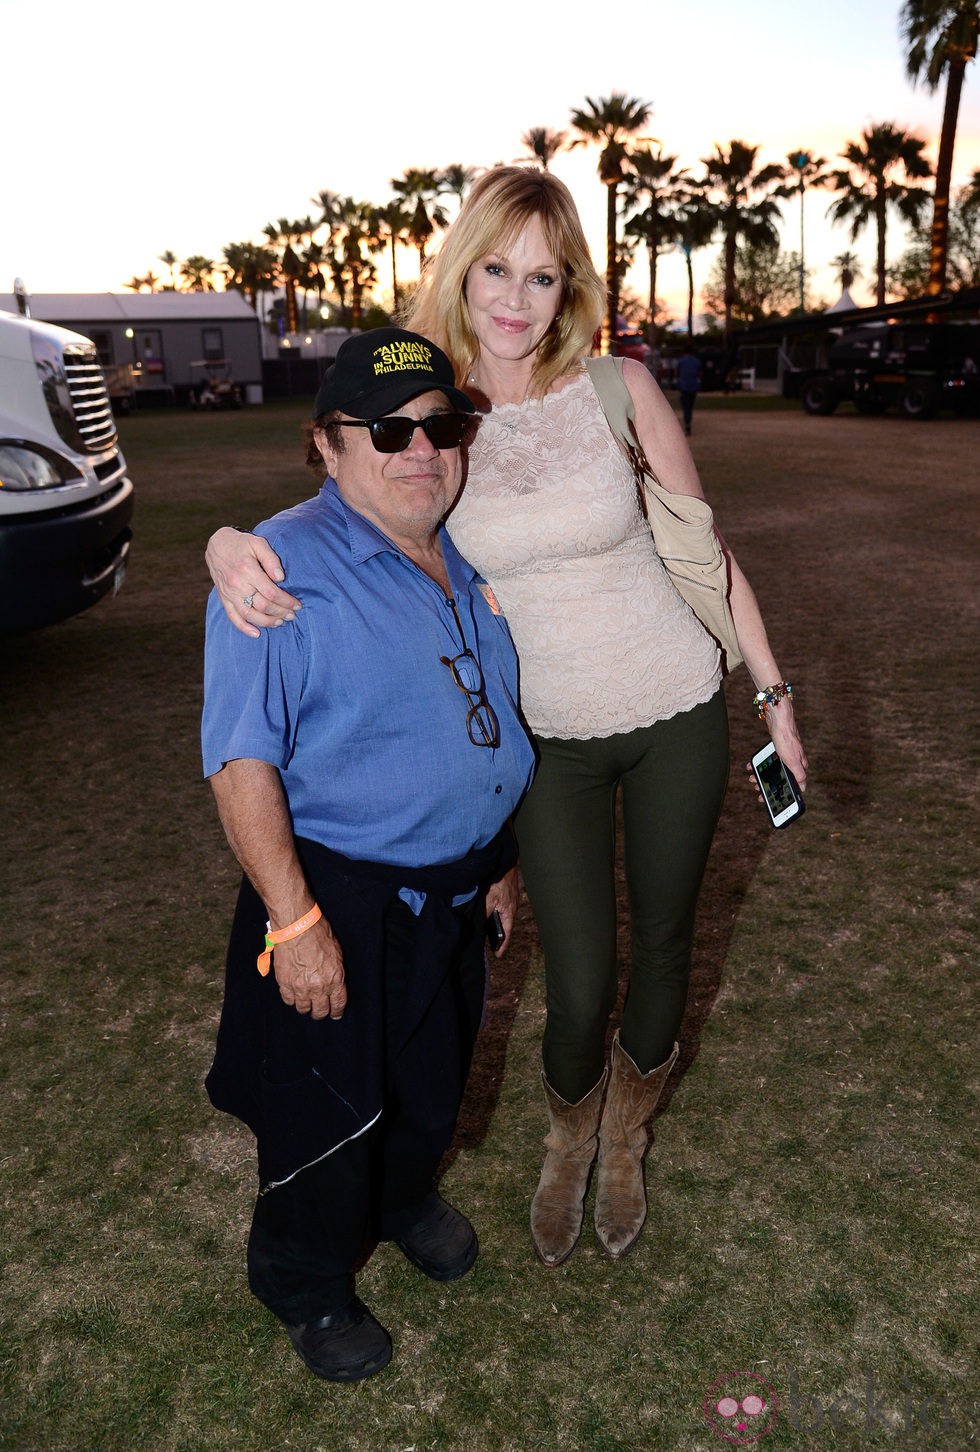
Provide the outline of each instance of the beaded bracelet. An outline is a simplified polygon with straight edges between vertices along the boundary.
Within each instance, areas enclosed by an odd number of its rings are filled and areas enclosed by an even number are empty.
[[[753,698],[753,702],[760,720],[765,721],[767,709],[776,706],[783,698],[793,698],[793,687],[788,681],[780,681],[758,692]]]
[[[267,976],[270,970],[273,950],[277,944],[299,936],[313,926],[322,916],[321,910],[315,902],[307,914],[281,929],[273,931],[268,923],[265,938],[265,949],[256,962],[258,971],[262,976]]]

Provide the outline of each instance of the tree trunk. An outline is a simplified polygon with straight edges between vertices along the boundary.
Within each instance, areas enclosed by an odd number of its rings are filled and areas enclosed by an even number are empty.
[[[391,261],[392,273],[393,307],[396,320],[400,310],[400,300],[397,276],[396,255],[396,239],[393,233],[391,239]]]
[[[885,302],[886,282],[886,198],[883,190],[879,189],[875,202],[875,208],[877,239],[877,250],[876,259],[877,281],[876,300],[878,306],[883,306]]]
[[[930,271],[926,291],[930,295],[938,295],[944,291],[946,283],[950,189],[953,157],[960,99],[965,69],[965,61],[954,59],[949,64],[943,117],[934,188],[934,206],[930,242]]]
[[[737,234],[733,229],[726,232],[724,248],[725,261],[724,284],[724,341],[726,349],[729,345],[731,332],[731,317],[735,299],[735,268],[737,241]]]
[[[658,263],[658,219],[655,208],[651,203],[651,220],[648,231],[647,242],[649,257],[649,305],[648,342],[651,348],[655,347],[657,339],[656,314],[656,290]]]
[[[607,305],[604,323],[601,350],[603,354],[611,354],[614,350],[613,346],[616,334],[616,319],[618,312],[619,289],[617,259],[617,187],[615,183],[607,183],[607,267],[606,271]]]
[[[692,251],[689,247],[685,252],[685,256],[688,287],[687,322],[687,332],[689,341],[693,341],[693,305],[694,287],[692,257]]]
[[[287,277],[284,283],[286,310],[286,329],[288,333],[294,334],[299,332],[299,325],[296,295],[296,284],[293,278]]]

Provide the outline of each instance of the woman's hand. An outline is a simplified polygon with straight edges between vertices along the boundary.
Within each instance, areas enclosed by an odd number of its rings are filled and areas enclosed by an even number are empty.
[[[247,636],[259,638],[260,628],[272,628],[293,620],[302,603],[280,588],[276,582],[285,578],[279,557],[262,537],[223,527],[210,537],[206,551],[206,562],[228,618],[237,629]]]
[[[768,706],[766,712],[766,724],[778,754],[786,767],[790,770],[802,791],[806,789],[808,762],[802,741],[796,724],[791,698],[785,697],[774,706]]]
[[[802,792],[806,790],[808,762],[795,720],[791,698],[785,697],[774,706],[766,707],[766,724],[779,757],[792,774]],[[760,801],[763,799],[750,762],[745,764],[750,782]]]

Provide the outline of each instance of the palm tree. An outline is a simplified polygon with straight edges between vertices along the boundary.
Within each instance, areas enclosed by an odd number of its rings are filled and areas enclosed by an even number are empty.
[[[865,128],[860,142],[849,142],[841,154],[852,169],[839,169],[830,176],[828,186],[841,194],[827,211],[833,221],[849,221],[852,242],[873,219],[876,228],[877,244],[876,260],[877,302],[880,307],[885,303],[886,279],[885,247],[888,208],[895,210],[903,220],[913,225],[918,222],[928,197],[926,189],[915,184],[915,180],[931,176],[931,168],[922,154],[925,142],[887,121]]]
[[[438,202],[443,190],[440,174],[436,169],[407,169],[402,177],[392,179],[390,183],[396,197],[409,213],[408,235],[418,251],[420,276],[425,268],[426,248],[436,228],[448,225],[448,215]]]
[[[660,147],[655,155],[649,148],[639,148],[631,156],[632,172],[625,183],[629,202],[641,205],[626,222],[626,234],[644,242],[648,251],[649,267],[648,341],[651,347],[656,343],[656,291],[658,255],[664,247],[676,241],[678,235],[677,212],[689,196],[688,175],[685,170],[675,170],[677,156],[664,156]]]
[[[706,206],[700,198],[692,195],[677,215],[676,221],[679,248],[684,253],[688,286],[687,309],[687,332],[689,340],[693,338],[693,302],[694,298],[693,253],[709,244],[713,239],[716,229],[715,217],[712,210]]]
[[[285,330],[290,333],[299,332],[299,315],[297,299],[297,290],[304,272],[302,259],[294,244],[302,244],[303,240],[311,237],[316,225],[310,217],[294,221],[281,217],[278,221],[267,224],[263,231],[276,257],[276,281],[281,282],[284,291],[285,309]]]
[[[329,251],[327,259],[343,313],[349,315],[350,325],[354,330],[360,329],[362,297],[365,289],[377,281],[377,271],[368,254],[380,252],[386,244],[378,208],[367,202],[357,201],[353,197],[324,192],[319,195],[323,210],[322,222],[329,228]],[[349,312],[347,305],[348,291],[350,296]]]
[[[439,173],[440,187],[444,194],[455,196],[461,208],[467,193],[477,174],[477,169],[473,167],[467,167],[458,163],[447,166]]]
[[[162,261],[169,269],[170,277],[169,291],[177,291],[176,275],[174,270],[178,260],[177,255],[170,250],[166,250],[163,254],[160,254],[158,260]]]
[[[930,243],[930,266],[927,293],[936,295],[944,291],[946,280],[952,166],[960,100],[966,66],[976,58],[980,28],[980,0],[904,0],[900,21],[907,48],[906,69],[914,83],[921,75],[930,91],[936,91],[944,72],[946,76],[946,91],[935,179],[933,216]]]
[[[755,169],[759,146],[751,146],[740,140],[732,140],[726,150],[716,143],[713,155],[702,160],[706,176],[697,184],[704,202],[723,238],[724,274],[724,331],[726,346],[730,338],[732,309],[735,299],[735,260],[740,239],[753,245],[778,243],[776,224],[782,213],[775,199],[779,185],[785,177],[785,168],[775,163]]]
[[[271,249],[249,242],[227,244],[223,249],[225,286],[229,290],[240,291],[253,309],[257,310],[259,293],[271,290],[276,273],[277,259]]]
[[[823,169],[826,165],[825,159],[821,157],[815,158],[808,152],[801,149],[787,155],[788,164],[796,174],[796,180],[777,190],[777,194],[787,197],[798,191],[800,199],[799,304],[800,313],[805,312],[805,260],[804,237],[804,202],[807,185],[816,186],[824,185],[827,178]]]
[[[369,255],[384,251],[386,240],[379,225],[376,208],[367,202],[354,202],[349,198],[344,220],[346,230],[343,245],[344,262],[351,289],[352,309],[352,328],[361,328],[362,293],[377,282],[377,270]]]
[[[305,247],[297,249],[300,266],[297,278],[297,287],[302,295],[302,328],[306,330],[307,324],[309,293],[312,288],[320,301],[326,284],[321,268],[327,260],[322,245],[313,240],[311,235]]]
[[[135,275],[127,282],[123,284],[123,286],[136,292],[142,292],[144,289],[150,293],[154,293],[157,289],[157,285],[159,280],[152,272],[148,272],[146,275],[142,276]]]
[[[961,204],[966,210],[970,211],[980,207],[980,170],[976,170],[964,189],[961,199]]]
[[[832,259],[831,264],[835,271],[842,293],[848,292],[852,284],[859,279],[861,271],[859,260],[855,252],[846,250]]]
[[[408,229],[411,217],[399,201],[393,200],[384,206],[376,209],[376,224],[380,236],[385,239],[390,250],[390,257],[392,277],[393,311],[396,319],[400,313],[401,305],[397,271],[397,249],[399,245],[408,241]]]
[[[185,285],[185,291],[200,291],[205,292],[214,290],[215,261],[202,255],[193,255],[180,264],[180,272]]]
[[[531,159],[535,160],[545,171],[549,170],[549,164],[559,152],[566,148],[568,136],[566,131],[554,131],[544,127],[533,127],[521,135],[521,142]]]
[[[569,149],[592,143],[600,146],[598,173],[601,182],[607,188],[606,263],[607,306],[602,335],[602,352],[611,353],[616,333],[619,283],[618,252],[618,189],[627,167],[629,156],[628,141],[646,125],[652,108],[651,104],[617,91],[609,96],[595,100],[587,95],[584,108],[571,111],[571,123],[579,135],[569,143]]]

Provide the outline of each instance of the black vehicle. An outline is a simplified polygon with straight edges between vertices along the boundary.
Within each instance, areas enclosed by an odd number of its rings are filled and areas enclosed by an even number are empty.
[[[793,392],[798,394],[807,413],[829,416],[841,402],[850,401],[862,414],[879,414],[894,406],[907,419],[928,419],[944,408],[962,415],[980,415],[980,322],[872,322],[846,330],[828,349],[826,368],[810,371],[794,380]]]

